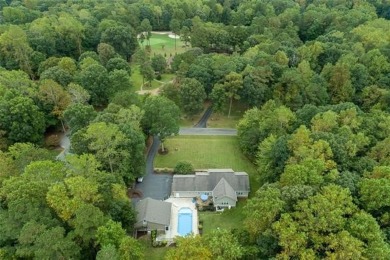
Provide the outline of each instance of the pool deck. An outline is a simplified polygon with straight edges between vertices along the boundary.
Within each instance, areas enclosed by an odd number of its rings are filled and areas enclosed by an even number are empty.
[[[171,223],[170,230],[166,232],[166,234],[158,237],[157,240],[163,240],[172,241],[174,237],[179,236],[180,236],[178,232],[178,218],[179,210],[182,208],[190,208],[192,211],[192,231],[194,235],[199,234],[198,225],[198,213],[196,208],[195,203],[193,203],[191,198],[170,198],[164,201],[172,203],[171,219]]]

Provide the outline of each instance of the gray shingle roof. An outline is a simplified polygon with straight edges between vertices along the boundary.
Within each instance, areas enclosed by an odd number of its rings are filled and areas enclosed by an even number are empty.
[[[170,224],[171,214],[171,210],[172,204],[168,202],[161,201],[152,199],[153,198],[146,198],[142,200],[137,203],[136,208],[137,213],[138,211],[137,218],[137,222],[143,222],[141,221],[145,220],[148,222],[164,225],[169,226]]]
[[[250,189],[249,182],[249,177],[246,173],[242,172],[235,173],[232,169],[211,169],[206,172],[198,172],[194,175],[174,175],[173,178],[172,188],[172,192],[181,191],[213,191],[216,186],[220,181],[223,177],[227,181],[234,191],[248,191],[248,193]]]
[[[214,198],[220,198],[226,196],[236,201],[237,201],[237,196],[235,191],[224,178],[222,178],[215,187],[213,191],[213,194]]]

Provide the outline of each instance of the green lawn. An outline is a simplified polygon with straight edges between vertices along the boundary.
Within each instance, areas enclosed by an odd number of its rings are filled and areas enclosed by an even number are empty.
[[[242,153],[239,148],[237,137],[233,136],[178,136],[176,137],[168,138],[165,143],[165,147],[169,148],[169,153],[166,155],[157,155],[154,161],[154,166],[157,168],[174,168],[177,162],[182,161],[188,161],[192,163],[195,169],[224,168],[230,168],[236,171],[244,171],[248,173],[250,177],[251,187],[252,191],[257,190],[259,186],[255,179],[256,171],[254,166]]]
[[[139,239],[139,241],[144,245],[145,249],[144,251],[145,253],[145,258],[143,259],[152,260],[159,260],[164,259],[164,257],[169,248],[168,247],[164,247],[156,248],[151,246],[151,243],[150,236],[144,236]]]
[[[133,88],[135,91],[140,90],[140,87],[143,83],[142,75],[140,74],[140,70],[138,65],[132,64],[131,67],[131,79],[133,87]]]
[[[151,51],[151,55],[160,54],[168,58],[172,55],[173,56],[177,53],[181,53],[190,47],[185,47],[183,42],[179,39],[176,39],[176,50],[175,47],[175,39],[169,37],[168,34],[162,34],[152,33],[150,40]],[[145,46],[146,44],[146,40],[143,45]]]
[[[191,117],[189,117],[183,113],[180,119],[180,123],[179,121],[180,126],[185,127],[191,127],[198,123],[201,118],[207,109],[210,105],[210,102],[206,102],[205,101],[203,110],[202,112]]]
[[[217,113],[213,113],[208,121],[208,127],[213,128],[236,128],[237,125],[239,121],[242,117],[246,110],[248,109],[246,105],[236,101],[237,102],[233,102],[233,104],[230,117],[228,117],[228,112],[229,106],[228,101],[221,112]]]
[[[180,121],[179,123],[181,127],[191,127],[198,123],[200,119],[204,112],[203,110],[203,112],[196,115],[192,117],[189,117],[183,113],[180,119]]]
[[[242,227],[245,216],[243,212],[243,208],[246,203],[246,200],[238,200],[237,207],[229,210],[226,209],[224,212],[209,212],[211,211],[200,212],[198,211],[199,216],[199,220],[203,220],[203,234],[207,234],[218,228],[230,230],[233,229],[238,229]]]
[[[143,83],[142,75],[140,73],[139,65],[132,64],[131,67],[132,72],[131,76],[131,80],[133,85],[133,90],[136,91],[140,90]],[[175,76],[174,74],[167,73],[163,74],[162,73],[162,78],[159,80],[154,79],[152,82],[152,86],[150,87],[145,87],[142,89],[147,90],[152,90],[158,88],[162,85],[172,80]]]

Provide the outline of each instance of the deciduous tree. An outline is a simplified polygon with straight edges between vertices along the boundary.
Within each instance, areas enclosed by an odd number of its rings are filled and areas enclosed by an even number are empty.
[[[145,113],[141,121],[144,131],[151,135],[155,135],[159,137],[162,143],[162,150],[164,151],[163,143],[166,138],[167,137],[178,133],[179,129],[179,125],[180,111],[174,102],[164,97],[158,96],[151,96],[146,99],[143,109],[144,108]]]
[[[26,142],[39,143],[42,139],[45,128],[45,119],[43,114],[30,98],[22,96],[16,96],[10,93],[4,96],[0,101],[0,114],[2,115],[0,118],[0,129],[4,130],[8,139],[11,143],[20,142]]]
[[[184,112],[191,116],[195,115],[203,110],[203,103],[206,97],[206,94],[204,88],[201,84],[200,82],[195,79],[186,78],[181,82],[179,90],[181,105],[183,108]]]

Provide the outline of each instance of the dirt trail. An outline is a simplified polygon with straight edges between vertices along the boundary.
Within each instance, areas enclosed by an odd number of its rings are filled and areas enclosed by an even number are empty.
[[[142,95],[149,94],[153,96],[155,96],[159,95],[160,89],[161,88],[155,88],[157,89],[149,90],[142,90],[136,91],[136,93]]]

